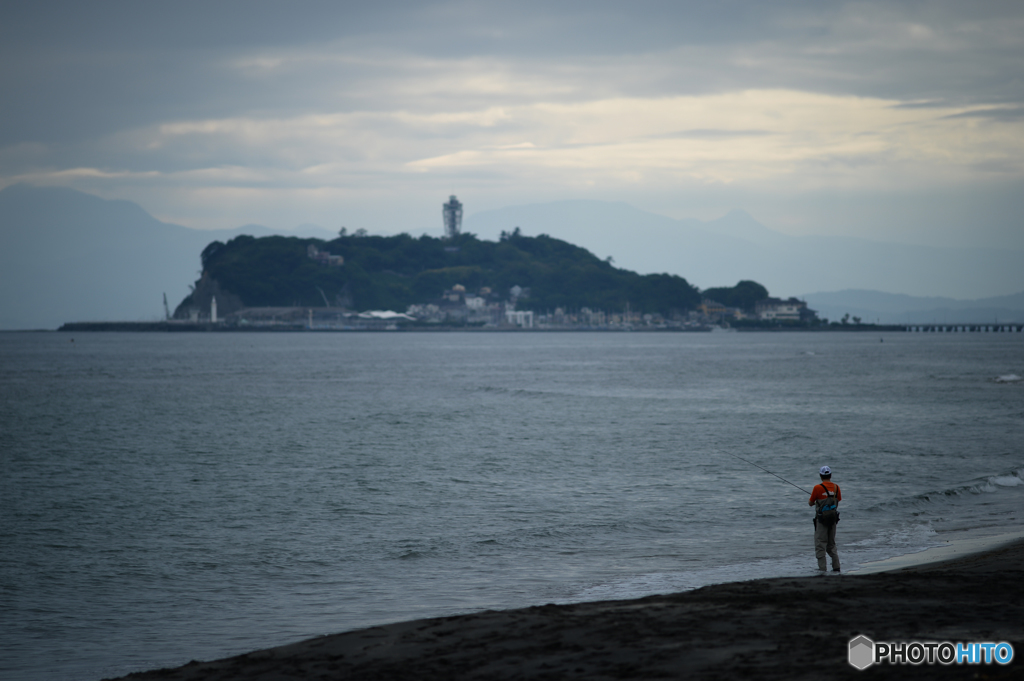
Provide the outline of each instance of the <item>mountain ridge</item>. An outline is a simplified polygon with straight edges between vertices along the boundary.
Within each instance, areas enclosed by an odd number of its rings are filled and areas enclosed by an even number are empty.
[[[575,243],[599,255],[612,255],[618,265],[642,272],[677,272],[702,288],[726,286],[743,279],[757,280],[773,291],[839,290],[865,288],[884,291],[900,291],[909,295],[972,298],[992,297],[1019,290],[1024,283],[1019,273],[1024,252],[983,248],[965,249],[882,242],[851,236],[791,236],[769,229],[743,210],[734,210],[715,220],[677,219],[637,209],[623,202],[609,202],[572,200],[504,208],[467,215],[466,228],[487,238],[518,225],[527,233],[544,233]]]
[[[0,190],[0,284],[7,293],[0,301],[0,329],[55,329],[65,322],[113,320],[148,321],[163,319],[163,295],[171,306],[185,296],[200,267],[199,253],[212,240],[229,239],[240,234],[268,235],[276,232],[254,225],[227,230],[202,231],[158,220],[137,204],[122,200],[109,200],[65,187],[38,187],[18,183]]]
[[[145,321],[163,318],[162,296],[166,293],[171,307],[187,295],[189,286],[200,272],[199,254],[212,240],[226,241],[240,234],[293,236],[297,233],[251,225],[228,230],[198,230],[158,220],[132,201],[106,199],[72,189],[19,184],[0,189],[0,283],[8,293],[0,302],[0,329],[56,328],[64,322],[110,320]],[[838,257],[868,262],[867,271],[894,268],[892,253],[922,253],[918,247],[873,242],[845,237],[791,237],[767,228],[745,211],[736,209],[713,221],[679,220],[638,209],[624,202],[564,201],[507,208],[468,215],[464,229],[497,241],[501,232],[521,225],[525,233],[544,233],[580,246],[600,257],[612,256],[616,266],[640,273],[663,272],[679,275],[704,288],[734,285],[737,281],[752,279],[765,284],[774,294],[786,297],[797,291],[842,291],[865,288],[861,285],[827,285],[828,277],[816,280],[815,269],[802,264],[818,258],[802,250],[791,257],[777,257],[788,245],[812,243],[833,253],[821,257],[826,266]],[[1014,251],[997,254],[984,250],[974,254],[952,272],[932,255],[922,264],[934,281],[935,269],[949,280],[983,278],[1011,263],[1016,269],[1024,256]],[[1014,309],[1013,295],[978,295],[994,310]],[[1000,277],[1005,290],[1021,290],[1020,277]],[[937,309],[954,307],[944,301],[968,297],[928,296],[937,300]],[[317,239],[332,235],[330,231],[304,224]],[[870,262],[879,249],[890,253],[882,264]],[[858,282],[882,282],[862,269]],[[860,305],[866,319],[879,310],[869,305]],[[805,295],[816,310],[821,293]],[[803,277],[777,276],[779,272],[803,271]],[[919,261],[908,276],[915,277],[923,266]],[[748,262],[750,252],[758,256],[758,262]],[[951,252],[935,249],[943,258]],[[649,267],[630,266],[647,261]]]
[[[850,289],[842,291],[810,293],[799,296],[822,316],[835,320],[846,314],[859,317],[866,321],[887,324],[920,324],[943,323],[983,324],[1002,322],[1024,322],[1024,291],[1015,294],[968,300],[939,297],[918,297],[867,290]]]

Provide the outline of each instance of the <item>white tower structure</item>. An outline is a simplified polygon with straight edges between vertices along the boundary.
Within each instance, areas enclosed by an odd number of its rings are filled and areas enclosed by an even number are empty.
[[[210,315],[212,323],[217,323],[218,319],[217,318],[217,307],[216,298],[212,296],[211,301]]]
[[[445,231],[445,237],[450,240],[458,236],[460,231],[463,212],[463,206],[457,199],[455,195],[451,195],[449,201],[443,205],[443,215]]]

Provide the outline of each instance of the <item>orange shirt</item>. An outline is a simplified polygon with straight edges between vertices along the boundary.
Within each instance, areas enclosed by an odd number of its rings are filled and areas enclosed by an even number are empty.
[[[836,500],[841,502],[841,491],[838,485],[830,481],[823,481],[812,489],[812,493],[809,501],[809,505],[813,505],[815,501],[825,498],[827,496],[825,486],[836,493]]]

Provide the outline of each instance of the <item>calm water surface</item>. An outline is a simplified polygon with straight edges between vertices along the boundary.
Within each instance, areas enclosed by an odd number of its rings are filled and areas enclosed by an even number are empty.
[[[1024,383],[996,378],[1024,374],[1024,334],[855,334],[645,334],[641,333],[463,334],[94,334],[0,333],[0,676],[6,679],[90,679],[228,655],[373,624],[492,608],[639,596],[730,580],[815,572],[807,495],[732,456],[743,456],[809,490],[822,463],[830,465],[844,495],[838,541],[844,566],[913,551],[965,534],[998,534],[1024,523]]]

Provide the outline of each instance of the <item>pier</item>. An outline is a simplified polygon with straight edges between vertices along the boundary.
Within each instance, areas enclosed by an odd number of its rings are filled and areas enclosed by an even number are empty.
[[[906,326],[906,332],[927,333],[1024,333],[1024,324],[1015,323],[1013,324],[973,324],[969,325],[959,324],[940,324],[910,325]]]

